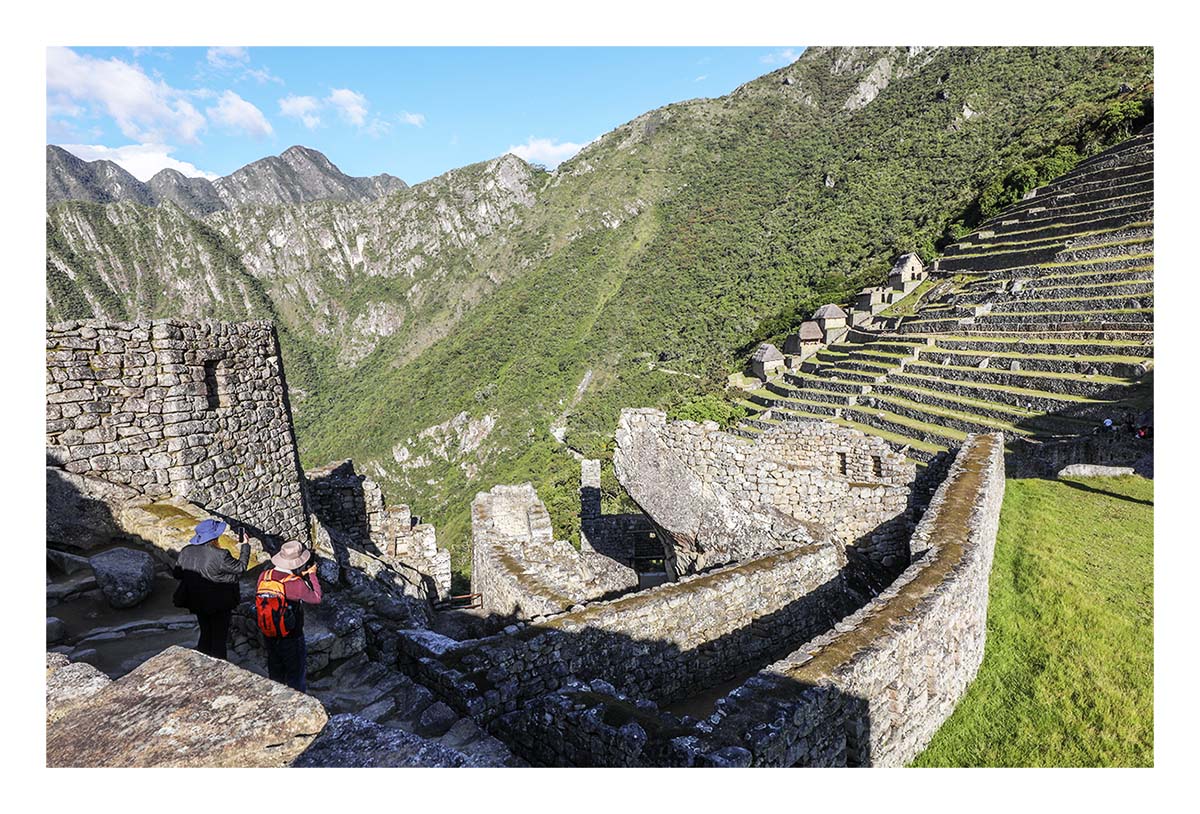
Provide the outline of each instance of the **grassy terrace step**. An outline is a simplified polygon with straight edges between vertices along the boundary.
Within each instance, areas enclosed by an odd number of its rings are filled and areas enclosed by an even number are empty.
[[[758,410],[767,409],[782,409],[798,413],[827,416],[836,415],[840,409],[844,405],[817,401],[784,397],[765,389],[760,389],[749,394],[747,398],[749,404],[739,400],[734,402],[745,408]]]
[[[871,395],[891,397],[928,407],[938,407],[973,420],[986,419],[1002,424],[1036,427],[1036,431],[1051,434],[1073,434],[1092,429],[1094,421],[1086,421],[1065,416],[1003,404],[995,401],[987,401],[924,387],[889,382],[873,387]],[[1072,408],[1078,406],[1072,402]],[[1089,403],[1082,404],[1085,408]]]
[[[1062,325],[1153,325],[1154,309],[1112,309],[1100,311],[1074,311],[1070,312],[1033,310],[1018,312],[990,313],[975,318],[974,326],[985,328],[1003,325],[1005,330],[1019,331],[1030,330],[1047,330],[1054,325],[1059,330],[1063,330]]]
[[[1020,217],[1010,217],[998,224],[978,228],[955,244],[964,246],[974,246],[1028,241],[1032,239],[1031,235],[1045,231],[1050,227],[1076,226],[1098,220],[1104,220],[1123,215],[1129,211],[1153,211],[1153,191],[1101,200],[1087,206],[1055,205],[1046,200],[1041,207],[1033,207]]]
[[[1130,358],[1153,357],[1153,346],[1138,341],[1118,340],[1084,340],[1038,339],[1022,335],[987,337],[978,337],[945,335],[935,337],[933,347],[949,350],[1008,353],[1019,355],[1035,354],[1069,356],[1076,354],[1091,356],[1102,356],[1113,353]]]
[[[1132,224],[1127,227],[1100,234],[1082,237],[1072,240],[1069,245],[1067,251],[1101,247],[1116,242],[1126,242],[1143,238],[1153,239],[1153,221],[1149,220],[1145,222]]]
[[[947,448],[960,445],[966,436],[965,432],[915,419],[873,407],[851,406],[842,413],[847,419],[898,436],[917,440],[925,444]]]
[[[1017,361],[1022,371],[1037,371],[1082,374],[1093,373],[1120,378],[1138,378],[1146,372],[1146,365],[1153,364],[1147,360],[1131,357],[1111,356],[1032,355],[1017,353],[998,353],[940,350],[923,351],[920,357],[921,361],[940,365],[947,362],[951,365],[965,367],[978,367],[986,361],[991,369],[1004,369],[1010,362]]]
[[[1153,190],[1154,173],[1150,170],[1131,172],[1120,176],[1092,182],[1083,182],[1058,191],[1042,192],[1032,198],[1024,200],[982,222],[978,228],[985,230],[1008,220],[1018,219],[1026,215],[1029,210],[1058,205],[1062,203],[1068,204],[1089,202],[1131,194],[1137,194]]]
[[[1152,279],[1137,278],[1133,279],[1105,282],[1092,285],[1031,286],[1027,284],[1017,291],[1011,291],[1001,286],[996,286],[991,290],[977,289],[955,296],[963,298],[957,303],[964,304],[969,297],[978,302],[997,301],[1016,302],[1046,299],[1057,300],[1075,300],[1117,296],[1134,297],[1153,294],[1154,283]]]
[[[946,256],[959,256],[965,252],[976,254],[989,254],[1041,241],[1064,241],[1068,236],[1087,231],[1118,228],[1132,222],[1153,219],[1153,202],[1148,202],[1067,218],[1054,218],[1035,228],[1009,231],[982,242],[967,240],[959,242],[953,252],[947,249]]]
[[[881,409],[893,414],[925,423],[966,433],[1002,432],[1007,439],[1036,435],[1033,429],[1022,427],[1015,421],[1005,421],[961,412],[941,406],[916,402],[899,396],[873,393],[862,398],[858,405],[864,409]]]
[[[1015,298],[1025,295],[1032,295],[1038,292],[1066,290],[1095,290],[1101,294],[1131,291],[1138,292],[1146,286],[1153,286],[1152,270],[1141,272],[1146,276],[1123,273],[1116,279],[1106,279],[1102,276],[1110,272],[1088,272],[1070,275],[1052,275],[1044,278],[1024,279],[1019,290],[1012,291],[1007,280],[983,280],[970,282],[954,297],[965,296],[973,292],[990,293],[1002,293]]]
[[[818,377],[846,382],[855,383],[859,385],[872,383],[887,372],[887,370],[867,371],[848,369],[842,366],[821,366],[813,371],[808,371]]]
[[[952,380],[931,376],[903,373],[889,377],[886,386],[912,387],[994,404],[1022,408],[1031,405],[1032,411],[1070,414],[1086,408],[1103,406],[1107,400],[1082,397],[1066,393],[1052,392],[1013,385],[1003,385],[976,381]]]
[[[1006,388],[1019,388],[1024,390],[1089,398],[1117,392],[1133,384],[1131,380],[1109,376],[1060,373],[1045,371],[1015,371],[991,368],[982,368],[941,365],[917,362],[909,366],[903,373],[895,374],[896,380],[905,375],[914,375],[956,383],[990,384]]]
[[[1107,241],[1099,244],[1077,248],[1066,248],[1055,261],[1068,262],[1074,262],[1092,259],[1113,254],[1153,254],[1154,248],[1154,240],[1152,236],[1147,237]]]
[[[1105,268],[1096,264],[1074,267],[1080,270],[1075,271],[1068,267],[1046,269],[1039,266],[1028,266],[990,270],[988,276],[971,282],[986,282],[995,283],[1015,279],[1027,280],[1026,286],[1052,285],[1082,281],[1114,282],[1135,279],[1152,279],[1154,271],[1153,263],[1121,264],[1114,268]]]
[[[801,390],[818,390],[858,396],[864,383],[857,381],[837,381],[830,378],[804,373],[785,372],[783,377],[785,382]]]
[[[857,387],[854,393],[813,388],[804,388],[788,386],[786,383],[768,382],[764,389],[781,398],[792,400],[828,403],[837,406],[848,404],[861,392],[861,387]]]
[[[1000,241],[1008,237],[1042,230],[1048,226],[1084,222],[1132,209],[1144,209],[1153,207],[1154,192],[1150,190],[1087,201],[1069,202],[1046,200],[1040,212],[1033,206],[1021,217],[1012,217],[978,230],[968,239],[972,243],[985,240],[992,242]]]
[[[1040,264],[1051,260],[1071,242],[1097,236],[1107,236],[1117,232],[1126,231],[1133,227],[1152,229],[1152,221],[1144,219],[1132,223],[1120,222],[1108,224],[1106,228],[1094,228],[1071,233],[1038,238],[1021,243],[1014,243],[1003,246],[993,245],[959,248],[958,244],[948,247],[940,263],[942,273],[962,273],[979,272]]]
[[[1083,184],[1101,182],[1107,180],[1124,178],[1134,174],[1141,174],[1153,168],[1153,149],[1150,145],[1147,149],[1132,148],[1121,156],[1093,163],[1095,156],[1087,162],[1082,162],[1072,170],[1041,188],[1039,195],[1057,194]]]
[[[1094,297],[1042,298],[1038,297],[1008,299],[989,303],[975,302],[965,302],[955,303],[955,307],[967,310],[963,315],[970,315],[971,309],[984,305],[991,305],[990,315],[1021,313],[1029,314],[1052,313],[1064,313],[1153,309],[1153,294],[1133,295],[1117,295]]]

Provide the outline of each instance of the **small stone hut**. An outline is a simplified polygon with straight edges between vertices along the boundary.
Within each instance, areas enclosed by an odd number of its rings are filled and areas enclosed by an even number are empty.
[[[826,304],[817,309],[813,316],[822,333],[822,340],[824,344],[832,344],[839,340],[846,332],[847,315],[845,311],[835,304]]]
[[[810,356],[820,348],[823,337],[822,331],[818,323],[812,320],[802,322],[798,331],[788,336],[785,342],[784,351],[786,355],[797,357],[802,360]]]
[[[915,253],[906,253],[900,256],[889,273],[889,284],[893,290],[900,291],[907,293],[917,286],[927,276],[924,265],[920,257]]]
[[[765,380],[778,373],[784,366],[784,356],[777,347],[770,343],[762,343],[756,350],[751,359],[751,368],[754,375],[759,378]]]

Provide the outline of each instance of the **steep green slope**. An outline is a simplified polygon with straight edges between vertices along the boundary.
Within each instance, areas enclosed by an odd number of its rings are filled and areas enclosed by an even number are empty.
[[[986,653],[977,678],[915,766],[1153,766],[1153,481],[1138,477],[1094,479],[1008,480],[991,578]]]
[[[897,252],[914,248],[925,253],[971,211],[982,191],[1026,162],[1067,143],[1086,153],[1106,109],[1149,86],[1153,61],[1149,49],[871,49],[809,49],[801,60],[718,99],[685,101],[646,114],[607,134],[549,176],[508,158],[502,168],[494,161],[471,180],[446,176],[372,203],[240,208],[204,219],[264,290],[288,333],[284,351],[292,383],[306,392],[297,405],[298,435],[306,465],[354,455],[389,493],[436,523],[460,570],[466,567],[472,494],[497,482],[534,481],[552,512],[558,534],[575,535],[578,465],[549,431],[565,420],[567,444],[606,458],[619,407],[638,404],[702,415],[752,343],[792,325],[797,316],[879,278]],[[67,228],[79,205],[59,204],[49,212],[52,261],[75,274],[74,289],[111,274],[107,237],[96,248],[83,228]],[[192,239],[181,228],[143,258],[148,269],[169,263]],[[134,307],[110,286],[128,315],[170,313],[170,303]],[[68,296],[52,294],[51,314]]]

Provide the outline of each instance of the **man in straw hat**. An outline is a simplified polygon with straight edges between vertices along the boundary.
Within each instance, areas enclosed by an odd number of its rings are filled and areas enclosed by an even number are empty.
[[[177,606],[186,608],[196,615],[200,633],[197,649],[201,652],[219,659],[227,659],[227,639],[232,610],[239,602],[238,580],[246,570],[249,561],[250,545],[245,540],[244,530],[239,532],[240,556],[237,560],[219,545],[219,539],[227,528],[227,524],[214,518],[199,522],[189,543],[180,553],[173,574],[181,582],[175,593],[174,602]]]
[[[297,542],[286,542],[271,559],[270,566],[264,568],[258,579],[255,603],[257,620],[266,647],[269,677],[302,692],[306,692],[306,649],[303,628],[303,604],[320,604],[322,597],[322,589],[318,579],[315,562],[309,550]]]

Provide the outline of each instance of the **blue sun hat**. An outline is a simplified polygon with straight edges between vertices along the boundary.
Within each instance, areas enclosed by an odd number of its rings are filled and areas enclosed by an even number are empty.
[[[193,545],[204,544],[221,536],[227,528],[227,524],[221,521],[213,519],[206,519],[197,524],[194,535],[189,542],[189,545]]]

